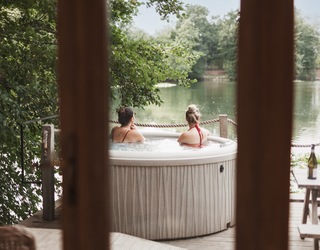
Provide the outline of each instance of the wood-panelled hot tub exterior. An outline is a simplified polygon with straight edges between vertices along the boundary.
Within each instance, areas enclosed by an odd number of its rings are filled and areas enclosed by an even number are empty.
[[[140,153],[135,157],[130,153],[125,155],[121,159],[121,152],[110,152],[112,192],[112,231],[124,233],[148,239],[170,239],[192,237],[210,234],[224,230],[235,225],[235,188],[236,154],[237,146],[235,142],[212,152],[190,151],[175,153]],[[218,140],[227,141],[227,139],[219,138]]]

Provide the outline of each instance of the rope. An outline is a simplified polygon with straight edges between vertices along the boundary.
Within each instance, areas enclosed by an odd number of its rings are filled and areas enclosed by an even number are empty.
[[[295,144],[291,144],[293,148],[294,147],[311,147],[312,145],[316,146],[320,146],[320,143],[316,143],[318,144],[299,144],[301,145]]]
[[[178,124],[153,124],[139,123],[135,123],[136,126],[145,127],[162,128],[169,128],[182,127],[186,127],[189,125],[185,123],[185,124],[182,123]],[[214,119],[212,120],[211,120],[200,122],[200,125],[204,125],[212,123],[218,123],[219,121],[219,119]],[[114,120],[109,120],[110,123],[114,123],[119,124],[119,122]]]
[[[236,127],[237,127],[237,126],[236,122],[230,119],[227,119],[227,121]]]
[[[139,123],[135,123],[136,126],[142,127],[146,127],[161,128],[167,128],[182,127],[186,127],[189,125],[187,124],[153,124]],[[119,122],[114,120],[109,120],[110,123],[114,123],[119,124]]]

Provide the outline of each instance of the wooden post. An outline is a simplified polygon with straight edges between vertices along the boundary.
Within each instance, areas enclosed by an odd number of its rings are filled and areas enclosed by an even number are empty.
[[[55,203],[54,196],[54,138],[54,129],[53,125],[45,124],[42,128],[42,155],[41,159],[42,181],[42,185],[43,207],[43,219],[47,221],[53,220],[54,218]]]
[[[73,250],[92,249],[99,250],[108,248],[108,229],[110,225],[109,214],[110,200],[108,196],[108,86],[108,77],[107,8],[106,0],[87,1],[83,0],[58,0],[58,58],[60,114],[61,134],[61,148],[63,179],[63,229],[64,249]]]
[[[240,15],[238,75],[237,90],[237,116],[238,132],[237,181],[236,250],[283,250],[288,249],[289,190],[290,182],[290,157],[292,130],[293,96],[293,51],[294,11],[293,0],[241,0]]]
[[[220,137],[227,138],[228,138],[228,126],[227,115],[225,114],[220,114],[219,116],[220,132]]]

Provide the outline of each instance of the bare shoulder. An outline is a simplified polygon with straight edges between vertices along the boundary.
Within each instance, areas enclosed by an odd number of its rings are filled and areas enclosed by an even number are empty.
[[[116,126],[112,128],[110,134],[111,139],[112,138],[115,132],[119,127],[120,126]]]
[[[140,142],[141,142],[145,140],[144,136],[142,134],[139,130],[135,129],[134,129],[129,132],[131,133],[129,133],[131,138],[135,140],[133,141]]]
[[[118,126],[114,126],[111,131],[112,134],[118,127],[119,129],[119,126]]]

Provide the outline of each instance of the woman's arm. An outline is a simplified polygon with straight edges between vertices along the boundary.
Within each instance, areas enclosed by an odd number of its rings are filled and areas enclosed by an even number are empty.
[[[179,136],[178,141],[180,143],[184,143],[186,139],[186,133],[184,132]]]

